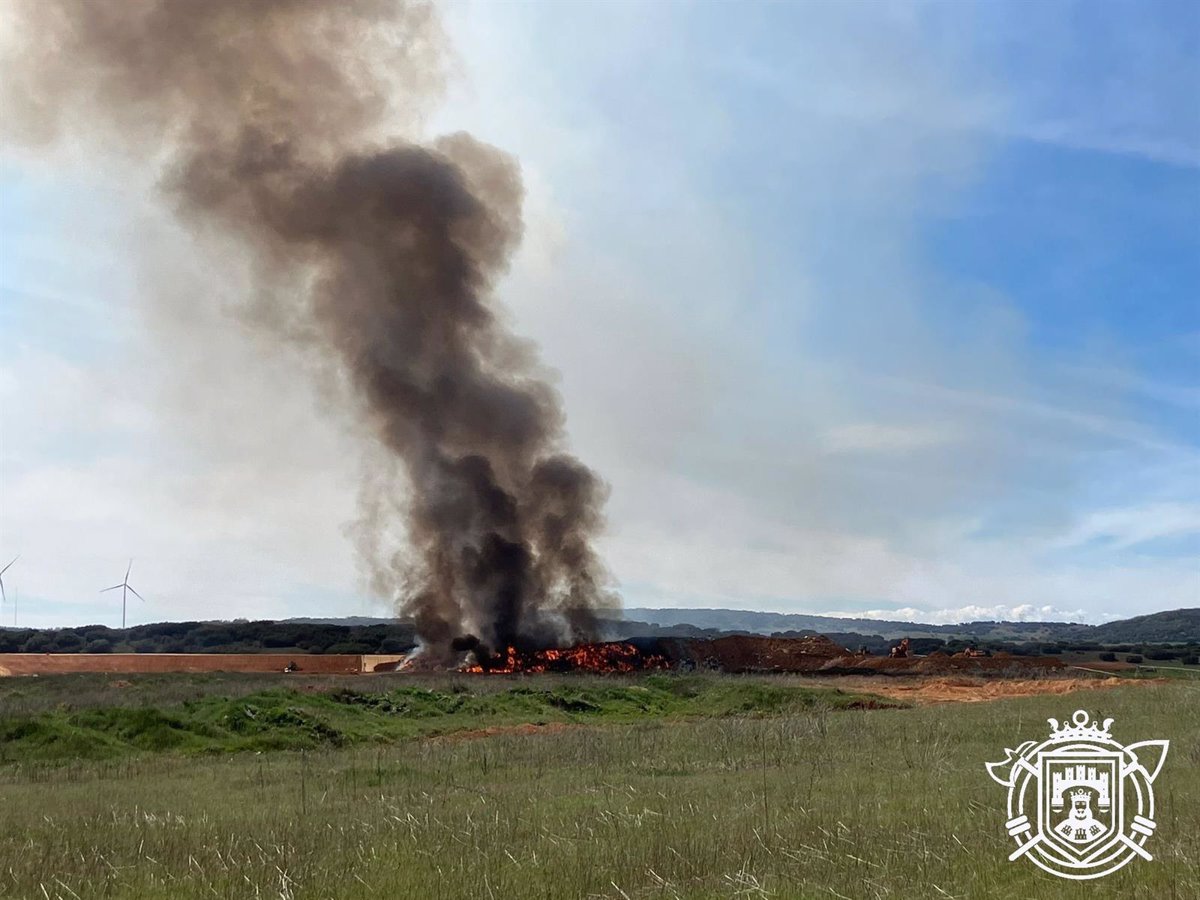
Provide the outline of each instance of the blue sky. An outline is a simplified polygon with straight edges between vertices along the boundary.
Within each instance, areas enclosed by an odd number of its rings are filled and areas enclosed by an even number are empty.
[[[1200,10],[1194,3],[1005,3],[609,4],[449,4],[443,13],[458,65],[425,135],[464,127],[519,156],[527,186],[526,239],[498,298],[558,374],[574,448],[613,484],[604,553],[629,605],[704,605],[952,620],[1002,617],[1101,620],[1200,603]],[[364,593],[343,524],[353,518],[356,452],[340,415],[329,415],[286,354],[268,354],[222,310],[237,300],[240,281],[180,230],[154,200],[152,165],[94,154],[82,137],[51,152],[10,144],[0,163],[0,552],[24,555],[5,583],[21,590],[23,622],[113,622],[120,610],[96,594],[135,556],[134,583],[152,602],[130,619],[383,613],[388,602]]]

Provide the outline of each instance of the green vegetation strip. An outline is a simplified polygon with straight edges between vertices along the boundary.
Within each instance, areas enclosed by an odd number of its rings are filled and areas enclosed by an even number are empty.
[[[905,704],[871,695],[737,678],[655,675],[636,680],[607,683],[601,678],[543,683],[529,678],[500,690],[487,679],[448,682],[442,687],[411,685],[374,693],[342,687],[325,690],[268,689],[240,697],[205,696],[167,706],[115,705],[73,710],[65,700],[57,709],[28,714],[6,714],[0,707],[0,764],[112,759],[131,754],[165,752],[212,754],[245,751],[298,750],[397,740],[495,726],[560,723],[629,723],[654,719],[781,715],[820,708],[901,707]],[[119,687],[113,703],[121,703]]]
[[[725,900],[1015,900],[1193,900],[1200,878],[1200,686],[1178,681],[975,703],[926,705],[904,710],[829,712],[830,695],[808,694],[818,705],[780,714],[740,714],[743,700],[755,705],[756,682],[774,688],[812,685],[785,677],[727,679],[730,695],[718,685],[615,678],[459,679],[473,696],[510,704],[514,686],[563,694],[563,689],[626,688],[644,683],[651,693],[698,690],[668,703],[725,706],[733,715],[615,722],[601,727],[555,729],[531,738],[505,732],[485,740],[401,740],[295,752],[218,754],[140,753],[115,760],[0,766],[0,900],[303,900],[409,898],[436,900]],[[1067,883],[1023,860],[1011,863],[1004,790],[989,778],[983,763],[1004,758],[1004,749],[1049,733],[1048,718],[1062,720],[1079,708],[1115,720],[1114,735],[1121,741],[1170,739],[1170,752],[1155,784],[1157,828],[1147,848],[1155,860],[1139,860],[1099,882]],[[0,712],[70,698],[73,707],[101,708],[94,682],[39,679],[0,679]],[[170,682],[155,677],[107,692],[162,708],[181,691],[255,694],[265,689],[263,680],[180,676]],[[431,688],[443,698],[455,694],[453,676],[357,680],[356,691],[397,686]],[[554,714],[606,722],[606,717],[551,709]],[[310,685],[277,677],[289,691]]]

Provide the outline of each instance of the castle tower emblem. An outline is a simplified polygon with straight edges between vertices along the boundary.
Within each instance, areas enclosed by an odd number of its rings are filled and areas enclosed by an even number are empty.
[[[1097,725],[1085,710],[1076,711],[1068,723],[1049,718],[1051,736],[1040,743],[1031,740],[1006,751],[1006,760],[986,764],[989,775],[1008,790],[1008,820],[1005,827],[1017,846],[1008,859],[1014,861],[1024,857],[1051,874],[1074,880],[1096,879],[1116,871],[1137,857],[1153,859],[1144,846],[1155,831],[1153,784],[1162,767],[1170,743],[1162,739],[1122,745],[1112,739],[1112,717]]]

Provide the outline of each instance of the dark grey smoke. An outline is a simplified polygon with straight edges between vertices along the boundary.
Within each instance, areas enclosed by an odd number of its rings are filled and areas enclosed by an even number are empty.
[[[425,642],[435,648],[481,640],[485,647],[545,645],[592,636],[595,609],[613,602],[593,546],[607,489],[593,472],[562,450],[563,418],[559,396],[538,374],[536,354],[499,322],[490,295],[521,236],[522,184],[515,160],[463,133],[424,146],[380,138],[440,85],[442,40],[429,6],[392,0],[33,0],[15,5],[20,44],[4,73],[22,126],[29,135],[50,138],[61,123],[76,129],[102,128],[162,168],[161,187],[190,227],[234,238],[250,257],[255,283],[254,322],[324,352],[359,399],[371,434],[387,452],[380,470],[366,473],[361,534],[373,585],[396,593],[400,612],[414,616]],[[384,552],[375,513],[394,505],[406,510],[410,548],[395,555]],[[406,479],[390,478],[398,459]]]

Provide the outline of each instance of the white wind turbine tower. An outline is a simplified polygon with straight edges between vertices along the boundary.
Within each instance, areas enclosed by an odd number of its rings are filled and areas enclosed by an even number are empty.
[[[132,565],[132,559],[130,559],[126,575],[122,583],[103,589],[100,593],[118,589],[122,589],[122,631],[126,626],[126,602],[128,593],[132,593],[145,603],[145,598],[140,595],[136,590],[129,585],[129,576]]]
[[[13,558],[9,563],[0,570],[0,603],[7,603],[7,598],[5,590],[4,592],[3,576],[20,557],[19,553],[18,556]],[[15,605],[14,607],[14,625],[15,623]]]

